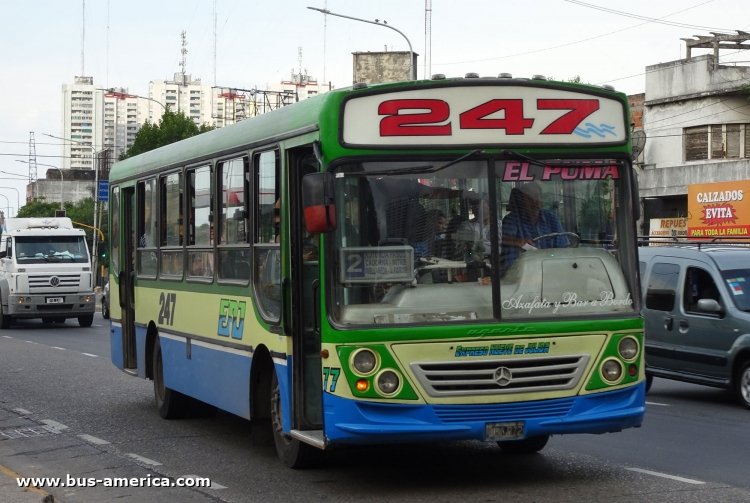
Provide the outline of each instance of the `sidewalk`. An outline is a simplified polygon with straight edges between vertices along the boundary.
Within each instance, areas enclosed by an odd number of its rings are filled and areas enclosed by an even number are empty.
[[[0,464],[0,500],[4,503],[38,503],[40,502],[51,503],[55,501],[54,497],[42,489],[34,488],[22,488],[18,486],[17,479],[21,475]]]

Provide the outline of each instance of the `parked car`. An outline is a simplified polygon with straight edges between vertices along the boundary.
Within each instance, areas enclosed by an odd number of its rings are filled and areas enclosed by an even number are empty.
[[[110,307],[109,282],[107,282],[104,287],[102,291],[101,305],[102,307],[102,314],[103,318],[108,319],[110,318]]]
[[[644,303],[647,390],[654,376],[727,389],[735,392],[741,404],[750,409],[750,247],[737,245],[700,245],[643,246],[639,250],[640,268]]]

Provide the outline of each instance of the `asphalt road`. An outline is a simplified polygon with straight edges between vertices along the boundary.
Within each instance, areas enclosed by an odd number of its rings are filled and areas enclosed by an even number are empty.
[[[541,455],[505,456],[494,446],[470,442],[343,449],[329,454],[321,468],[299,471],[286,469],[277,460],[273,447],[252,445],[249,422],[225,413],[206,414],[178,421],[162,421],[154,411],[151,382],[128,376],[110,365],[108,323],[97,314],[92,328],[82,329],[72,319],[63,325],[46,325],[32,321],[0,333],[0,472],[23,476],[91,478],[134,477],[147,482],[165,477],[174,482],[183,477],[208,477],[212,488],[106,487],[101,482],[94,487],[42,488],[60,501],[199,501],[324,501],[328,502],[373,501],[606,501],[662,501],[667,502],[750,501],[750,483],[746,475],[750,442],[746,427],[750,412],[738,406],[725,392],[660,380],[654,382],[644,427],[615,434],[554,437]]]

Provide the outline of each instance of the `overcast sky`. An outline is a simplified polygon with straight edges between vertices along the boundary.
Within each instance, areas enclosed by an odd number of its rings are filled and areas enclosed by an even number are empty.
[[[124,87],[134,94],[147,95],[149,81],[171,79],[180,69],[181,31],[187,31],[186,72],[208,84],[249,89],[266,89],[271,84],[288,78],[300,69],[339,88],[352,84],[352,52],[408,49],[406,39],[391,29],[307,10],[307,6],[326,8],[335,13],[371,20],[384,20],[405,34],[418,56],[418,77],[423,78],[426,49],[425,0],[126,0],[87,0],[72,0],[0,0],[2,27],[0,35],[0,194],[8,196],[15,208],[16,192],[1,186],[18,187],[23,205],[25,182],[5,179],[9,172],[28,177],[27,165],[14,161],[29,159],[29,131],[35,132],[38,162],[60,167],[60,143],[43,134],[62,135],[62,86],[82,74],[93,77],[96,87]],[[750,29],[750,7],[747,0],[632,0],[625,2],[598,0],[431,0],[431,72],[457,77],[473,71],[485,77],[508,71],[519,78],[540,74],[563,80],[579,75],[584,82],[610,85],[629,94],[644,92],[645,66],[685,58],[685,45],[681,38]],[[750,65],[750,51],[723,51],[722,62]],[[38,174],[43,177],[47,167],[39,166]]]

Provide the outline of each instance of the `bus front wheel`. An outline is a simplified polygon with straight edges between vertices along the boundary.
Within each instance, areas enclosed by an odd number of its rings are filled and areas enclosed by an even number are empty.
[[[541,451],[546,445],[549,439],[549,435],[540,435],[519,440],[507,441],[499,441],[497,442],[503,451],[512,454],[532,454]]]
[[[163,365],[162,353],[158,336],[155,339],[153,353],[153,378],[155,402],[160,416],[165,419],[171,419],[184,417],[186,413],[188,400],[186,396],[167,387],[164,382]]]
[[[279,458],[285,465],[291,468],[305,468],[317,465],[320,461],[322,457],[322,451],[287,435],[283,432],[282,425],[282,419],[283,415],[282,410],[281,395],[278,380],[275,372],[273,372],[271,387],[271,423],[276,451]]]

